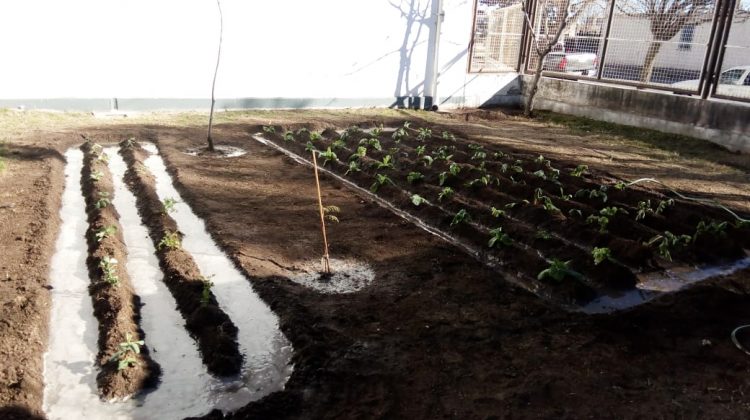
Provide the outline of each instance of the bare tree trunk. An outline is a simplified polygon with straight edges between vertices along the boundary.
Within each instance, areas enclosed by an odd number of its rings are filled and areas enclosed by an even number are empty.
[[[217,0],[217,6],[219,11],[220,21],[220,32],[216,65],[212,84],[211,95],[211,104],[208,127],[207,142],[208,143],[207,150],[213,152],[215,149],[212,136],[213,117],[215,102],[215,85],[219,67],[223,37],[223,17],[220,0]]]
[[[541,56],[538,61],[536,70],[528,91],[526,100],[524,106],[524,117],[531,117],[533,112],[533,102],[536,94],[538,90],[538,85],[541,77],[543,65],[543,59]]]
[[[655,60],[661,48],[662,42],[652,41],[647,52],[641,72],[639,78],[640,81],[644,83],[649,83],[653,74]]]

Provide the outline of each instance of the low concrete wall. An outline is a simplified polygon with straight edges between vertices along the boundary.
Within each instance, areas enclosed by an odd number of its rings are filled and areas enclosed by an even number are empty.
[[[750,153],[750,104],[716,100],[704,100],[695,97],[616,86],[549,78],[543,78],[540,83],[539,90],[535,100],[535,109],[575,115],[625,125],[647,128],[709,140],[730,150]],[[524,77],[524,82],[529,82],[531,77]]]

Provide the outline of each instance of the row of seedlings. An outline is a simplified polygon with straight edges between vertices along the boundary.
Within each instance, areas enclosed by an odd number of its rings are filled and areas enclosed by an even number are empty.
[[[107,156],[100,145],[87,140],[81,147],[84,155],[81,183],[85,201],[88,220],[87,238],[88,252],[87,264],[92,281],[89,290],[93,303],[94,314],[98,322],[98,348],[97,361],[100,367],[96,380],[101,394],[105,399],[124,398],[156,385],[161,369],[149,356],[148,348],[144,344],[144,335],[139,326],[140,316],[139,298],[134,292],[125,266],[127,253],[122,237],[118,214],[111,202],[114,192],[111,174],[107,165]]]
[[[120,153],[128,166],[125,182],[136,197],[138,210],[156,248],[165,283],[177,302],[178,309],[186,320],[186,329],[197,342],[205,364],[210,373],[222,376],[239,374],[242,364],[242,356],[239,351],[237,340],[237,328],[228,316],[219,306],[211,288],[213,282],[201,273],[191,255],[181,247],[182,236],[175,221],[169,213],[174,204],[167,200],[162,202],[156,192],[155,179],[143,162],[150,154],[132,139],[120,142]]]
[[[275,127],[265,127],[266,135],[280,145],[301,154],[315,150],[320,156],[323,164],[382,195],[428,219],[430,212],[440,211],[433,217],[438,225],[446,225],[458,234],[476,242],[478,237],[487,237],[487,248],[507,248],[499,251],[501,259],[511,264],[521,256],[512,244],[538,255],[547,266],[536,274],[537,279],[552,279],[558,282],[566,277],[596,288],[628,289],[635,285],[635,272],[658,269],[672,260],[673,255],[683,263],[709,262],[740,257],[747,240],[747,227],[731,223],[720,210],[681,201],[678,212],[674,200],[607,177],[594,177],[583,164],[559,169],[548,159],[490,146],[472,144],[446,131],[437,136],[428,128],[413,129],[406,123],[393,131],[377,127],[366,132],[354,126],[340,133],[329,129],[320,134],[303,130],[278,134]],[[522,258],[518,262],[530,277],[539,266]],[[595,293],[586,293],[586,288],[576,287],[573,294],[577,300],[594,297]],[[643,210],[644,203],[654,203],[652,210]],[[473,232],[460,232],[473,225]]]

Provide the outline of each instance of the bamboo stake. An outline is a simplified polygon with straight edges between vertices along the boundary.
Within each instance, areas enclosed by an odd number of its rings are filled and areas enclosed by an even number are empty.
[[[315,151],[312,151],[313,163],[316,183],[317,193],[321,223],[322,232],[324,244],[325,249],[323,258],[324,260],[324,269],[327,274],[331,274],[330,267],[330,262],[325,223],[324,209],[323,209],[320,185],[318,172],[317,161]]]

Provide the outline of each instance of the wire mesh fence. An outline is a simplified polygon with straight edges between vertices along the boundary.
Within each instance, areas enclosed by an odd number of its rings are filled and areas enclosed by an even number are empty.
[[[473,72],[491,72],[516,71],[520,63],[524,71],[534,73],[539,68],[547,74],[563,77],[598,79],[609,83],[634,85],[691,94],[713,94],[723,98],[750,100],[750,0],[528,0],[530,7],[521,0],[477,0],[473,44],[469,70]],[[726,11],[733,12],[728,29],[723,24]],[[538,58],[549,50],[540,68]],[[527,49],[523,51],[525,36]],[[530,10],[527,17],[523,10]],[[716,85],[708,85],[712,79]]]
[[[733,12],[732,22],[724,52],[721,70],[716,88],[716,95],[724,97],[750,100],[750,0],[737,0],[736,6]]]
[[[469,72],[498,72],[517,71],[519,67],[524,25],[524,15],[522,9],[522,2],[518,0],[479,0],[475,6],[474,29],[471,56],[469,67]]]

